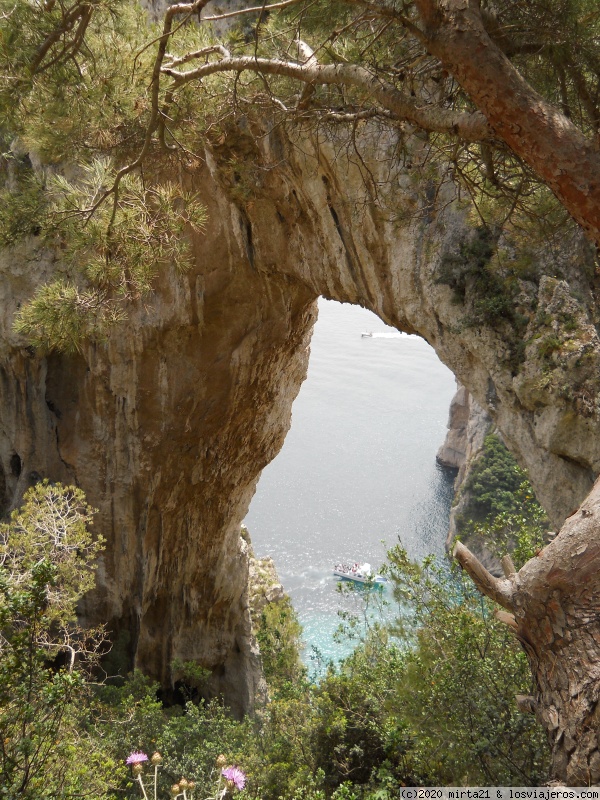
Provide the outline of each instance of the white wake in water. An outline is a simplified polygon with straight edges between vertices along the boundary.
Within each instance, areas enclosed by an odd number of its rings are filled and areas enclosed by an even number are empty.
[[[394,339],[398,338],[407,339],[419,339],[418,335],[408,334],[404,332],[396,331],[391,332],[366,332],[360,335],[364,338],[377,338]]]

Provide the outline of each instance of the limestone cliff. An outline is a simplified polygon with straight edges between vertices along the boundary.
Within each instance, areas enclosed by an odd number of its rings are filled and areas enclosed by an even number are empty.
[[[107,622],[115,637],[127,640],[125,669],[136,664],[168,686],[177,678],[169,671],[172,659],[197,660],[213,671],[212,689],[224,693],[238,712],[250,707],[260,672],[251,634],[247,592],[248,556],[239,531],[261,470],[279,450],[290,422],[290,407],[306,371],[309,337],[315,314],[312,294],[299,283],[260,273],[248,257],[246,235],[238,210],[214,185],[206,199],[214,223],[211,232],[197,242],[198,269],[185,276],[166,270],[152,302],[138,305],[128,324],[107,342],[91,344],[80,355],[40,357],[15,339],[10,328],[12,312],[28,294],[42,271],[53,267],[30,243],[18,252],[2,254],[2,334],[0,456],[3,511],[13,507],[28,484],[40,476],[80,485],[99,512],[95,526],[107,538],[107,549],[100,565],[97,591],[86,598],[82,611],[85,619]]]
[[[436,455],[438,463],[458,470],[455,480],[454,489],[457,500],[451,510],[449,527],[446,545],[450,550],[457,532],[456,522],[457,516],[462,512],[466,497],[460,496],[460,489],[464,482],[470,467],[482,449],[484,440],[492,424],[491,417],[474,399],[465,387],[459,384],[450,406],[447,437]]]
[[[467,465],[472,459],[475,454],[481,450],[485,436],[491,426],[491,417],[475,400],[465,387],[459,384],[450,405],[448,426],[448,432],[445,439],[436,456],[436,460],[443,466],[457,469],[456,489],[462,484]]]
[[[520,329],[515,333],[512,320],[479,315],[470,283],[456,283],[462,257],[476,233],[465,204],[451,201],[443,174],[427,177],[417,166],[426,156],[427,143],[417,138],[405,147],[406,132],[365,128],[361,158],[334,137],[319,143],[310,131],[284,131],[280,125],[251,126],[243,118],[207,147],[203,164],[181,179],[199,189],[210,213],[207,233],[194,237],[195,267],[184,276],[165,266],[154,295],[130,309],[130,317],[103,342],[88,343],[76,357],[33,352],[11,332],[12,315],[40,279],[62,268],[55,255],[39,251],[34,239],[1,256],[0,431],[0,494],[4,511],[16,504],[24,488],[39,475],[79,484],[99,511],[96,525],[108,541],[96,589],[81,611],[89,621],[108,621],[113,632],[127,632],[129,660],[170,685],[172,659],[195,659],[212,670],[214,691],[223,691],[238,711],[250,707],[258,676],[248,613],[247,553],[238,533],[262,468],[277,454],[290,423],[291,404],[306,373],[309,340],[319,295],[368,307],[390,325],[425,338],[502,432],[508,446],[527,469],[540,498],[556,525],[584,498],[600,468],[598,381],[600,353],[595,306],[596,277],[586,244],[576,235],[558,252],[544,253],[533,278],[515,280],[518,289],[510,301],[518,312]],[[510,243],[498,243],[510,260]]]

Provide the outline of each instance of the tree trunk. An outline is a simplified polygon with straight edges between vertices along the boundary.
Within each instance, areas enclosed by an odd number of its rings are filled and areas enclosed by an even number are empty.
[[[493,130],[551,189],[559,200],[595,243],[600,247],[600,155],[596,142],[586,137],[579,128],[540,95],[528,84],[503,53],[491,40],[484,27],[477,0],[417,0],[416,4],[423,23],[427,50],[438,58],[468,94],[476,106],[486,117]]]
[[[536,688],[531,707],[547,732],[552,750],[552,780],[572,786],[582,786],[600,783],[600,482],[599,479],[581,508],[566,521],[557,537],[516,573],[505,567],[508,577],[503,579],[493,578],[463,544],[457,544],[454,554],[481,590],[512,613],[499,612],[499,618],[511,625],[528,656]]]
[[[530,706],[547,732],[552,750],[552,780],[578,786],[600,783],[600,480],[579,510],[566,521],[556,539],[515,573],[505,561],[506,579],[493,578],[465,547],[458,543],[454,554],[481,590],[512,613],[499,612],[498,616],[513,628],[528,656],[536,688],[534,698],[521,698],[521,707]],[[430,52],[440,60],[487,118],[493,130],[548,186],[595,243],[600,246],[600,156],[596,146],[572,122],[534,91],[486,34],[476,0],[416,0]]]

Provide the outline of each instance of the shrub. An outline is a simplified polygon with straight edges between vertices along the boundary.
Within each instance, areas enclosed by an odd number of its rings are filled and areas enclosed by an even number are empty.
[[[93,513],[80,490],[44,482],[30,489],[26,494],[21,508],[13,512],[9,523],[0,525],[0,768],[0,796],[27,798],[59,797],[69,784],[85,776],[90,787],[94,782],[87,765],[72,759],[74,749],[82,737],[79,733],[80,710],[87,700],[86,669],[96,661],[103,638],[102,629],[84,629],[77,625],[75,611],[78,600],[94,582],[94,562],[102,546],[102,540],[94,540],[89,531]]]
[[[461,491],[468,497],[468,501],[462,512],[462,518],[481,521],[492,515],[515,512],[520,509],[520,503],[515,494],[526,479],[526,474],[518,465],[514,458],[497,436],[491,434],[485,437],[482,454],[475,463]]]
[[[397,547],[390,552],[390,570],[396,597],[401,601],[404,611],[397,625],[397,633],[413,646],[407,650],[404,668],[396,675],[394,703],[415,737],[417,752],[414,757],[433,785],[537,785],[546,779],[549,762],[549,752],[544,732],[532,716],[520,713],[515,701],[515,693],[530,693],[531,676],[526,657],[511,631],[494,618],[493,604],[480,595],[457,567],[448,568],[428,558],[421,566],[411,562],[402,548]]]

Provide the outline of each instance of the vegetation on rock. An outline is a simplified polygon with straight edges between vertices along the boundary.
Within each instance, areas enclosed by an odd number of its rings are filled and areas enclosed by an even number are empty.
[[[502,514],[527,513],[532,516],[542,512],[536,502],[531,488],[528,483],[525,471],[519,467],[514,458],[497,435],[493,433],[487,435],[484,441],[482,451],[474,462],[460,491],[467,496],[467,503],[463,506],[462,515],[469,523],[488,521]]]

